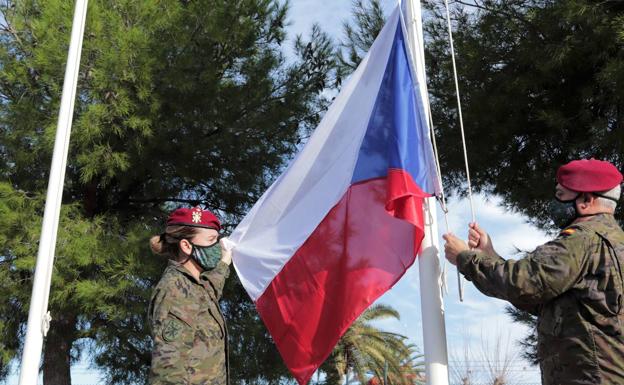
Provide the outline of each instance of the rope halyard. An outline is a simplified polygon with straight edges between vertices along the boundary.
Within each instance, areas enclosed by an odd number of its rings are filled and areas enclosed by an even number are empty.
[[[461,102],[458,77],[455,55],[451,21],[448,0],[445,0],[445,4],[448,30],[454,78],[457,100],[458,112],[464,157],[466,172],[468,196],[469,198],[471,212],[472,222],[476,222],[475,207],[473,198],[471,180],[467,152]],[[459,270],[457,271],[460,291],[460,300],[463,301],[463,282],[460,275]]]
[[[456,64],[452,30],[448,0],[445,0],[446,12],[450,46],[453,69],[457,100],[458,112],[464,157],[467,180],[467,187],[470,203],[472,221],[475,222],[476,218],[473,199],[469,165],[467,154],[464,125],[459,86],[457,69]]]
[[[428,94],[426,96],[426,101],[429,113],[430,133],[433,145],[436,170],[440,192],[439,196],[436,197],[444,214],[445,225],[447,234],[450,230],[450,227],[448,217],[448,210],[444,188],[441,175],[441,169],[435,131]],[[443,258],[443,267],[441,275],[441,285],[443,293],[448,294],[447,275],[447,263],[446,258]],[[460,289],[460,298],[463,302],[463,294]],[[461,280],[457,282],[461,284]]]

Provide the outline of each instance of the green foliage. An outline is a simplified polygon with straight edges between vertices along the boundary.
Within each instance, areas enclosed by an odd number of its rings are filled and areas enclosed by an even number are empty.
[[[534,223],[546,229],[554,228],[546,206],[554,196],[555,172],[557,167],[573,159],[594,157],[612,161],[621,169],[623,165],[624,132],[621,114],[624,98],[624,57],[622,53],[622,38],[624,6],[620,2],[580,0],[567,1],[525,0],[504,1],[486,0],[475,6],[461,0],[454,10],[454,35],[466,133],[467,145],[473,183],[477,190],[502,196],[507,207],[529,216]],[[427,59],[434,120],[439,131],[438,138],[445,184],[452,189],[462,189],[465,179],[462,154],[456,150],[460,140],[449,48],[443,6],[438,2],[428,2],[429,8]]]
[[[157,276],[160,270],[153,261],[149,261],[145,243],[145,229],[129,229],[124,232],[113,217],[98,216],[93,218],[84,218],[79,204],[67,204],[62,208],[49,304],[53,317],[52,328],[57,321],[76,316],[76,321],[67,332],[73,339],[72,361],[78,359],[83,348],[101,349],[98,360],[121,349],[140,349],[144,364],[149,361],[150,340],[143,325],[146,302],[152,282],[146,276]],[[43,203],[42,196],[29,198],[24,193],[13,190],[9,184],[3,182],[0,186],[0,210],[2,218],[2,256],[0,267],[0,280],[3,299],[0,303],[0,337],[2,341],[2,375],[6,375],[7,366],[20,350],[26,321],[39,234]],[[132,372],[142,368],[133,361],[125,375],[131,377]],[[135,353],[124,355],[128,359],[137,358]],[[116,341],[119,346],[112,346],[108,339]],[[57,334],[55,328],[50,334]],[[51,348],[46,345],[46,353]]]
[[[2,231],[0,235],[0,289],[3,294],[3,299],[0,303],[0,376],[6,376],[11,359],[19,352],[21,347],[19,343],[25,332],[22,326],[27,316],[28,303],[23,303],[23,298],[30,295],[23,289],[30,277],[30,272],[35,263],[36,245],[39,234],[35,230],[40,223],[40,213],[37,208],[40,199],[29,197],[24,192],[16,192],[8,183],[0,183],[0,227]]]
[[[260,196],[300,142],[316,124],[327,103],[321,96],[332,61],[330,41],[318,28],[309,41],[299,38],[295,60],[287,64],[283,52],[287,3],[272,0],[204,1],[94,0],[89,3],[64,196],[50,300],[53,320],[44,355],[51,360],[69,355],[73,361],[84,352],[106,374],[108,384],[144,383],[149,364],[151,343],[144,319],[151,286],[157,281],[166,261],[153,257],[148,249],[148,236],[161,231],[165,213],[178,204],[200,204],[220,214],[229,230]],[[0,1],[0,168],[1,252],[0,264],[0,378],[7,374],[7,364],[19,354],[26,320],[41,219],[56,125],[74,3],[60,0]],[[276,353],[240,285],[233,285],[225,299],[232,330],[250,330],[258,335],[245,336],[244,343],[258,344],[247,349]],[[237,373],[236,381],[279,378],[283,372],[272,373],[273,362],[258,358],[254,371]],[[231,361],[242,363],[247,357],[239,340]]]
[[[399,319],[399,313],[391,307],[378,304],[370,307],[354,322],[340,340],[329,359],[320,369],[327,373],[326,383],[340,384],[343,377],[352,373],[361,384],[367,383],[369,379],[369,374],[378,379],[383,379],[385,371],[390,383],[397,385],[409,385],[418,384],[424,369],[421,363],[416,361],[421,357],[416,354],[415,346],[407,343],[407,338],[399,334],[388,332],[374,326],[374,322],[390,318]]]
[[[181,196],[206,203],[212,208],[239,215],[266,189],[271,172],[283,165],[284,158],[292,154],[303,131],[314,127],[324,106],[318,104],[326,69],[304,60],[288,66],[279,48],[285,36],[283,26],[287,8],[273,1],[264,0],[201,2],[102,1],[90,3],[79,82],[80,86],[68,174],[68,194],[86,199],[85,205],[96,213],[114,209],[140,210]],[[18,186],[32,190],[44,188],[46,179],[32,177],[46,175],[56,120],[72,5],[63,1],[25,2],[4,9],[9,30],[16,30],[15,35],[3,34],[4,55],[0,59],[4,70],[1,79],[7,102],[2,121],[2,143],[6,143],[4,173]]]

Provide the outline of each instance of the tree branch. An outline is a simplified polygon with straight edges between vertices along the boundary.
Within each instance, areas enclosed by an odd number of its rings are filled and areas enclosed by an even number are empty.
[[[518,15],[490,8],[484,5],[478,3],[478,0],[475,0],[474,3],[469,3],[463,0],[455,0],[455,3],[461,4],[465,6],[479,9],[494,13],[500,15],[515,19],[533,28],[535,28],[531,22],[524,18]]]
[[[203,201],[200,199],[189,199],[171,198],[167,198],[163,197],[163,198],[138,199],[127,199],[128,202],[137,203],[156,203],[175,202],[184,203],[197,204]]]

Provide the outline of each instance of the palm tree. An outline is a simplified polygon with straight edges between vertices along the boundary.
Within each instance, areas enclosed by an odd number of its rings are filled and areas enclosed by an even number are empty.
[[[376,378],[378,383],[388,380],[388,384],[397,385],[414,385],[422,383],[422,363],[417,362],[422,356],[417,355],[416,346],[407,343],[407,337],[382,330],[372,325],[376,321],[391,318],[400,319],[399,313],[394,309],[382,304],[372,306],[361,315],[351,326],[339,341],[331,356],[321,368],[326,373],[326,384],[344,384],[348,385],[349,375],[353,375],[361,385],[368,383],[370,377]]]
[[[425,369],[425,362],[422,360],[424,356],[418,352],[418,348],[413,344],[406,345],[410,351],[410,356],[403,358],[401,364],[401,369],[399,373],[395,372],[387,372],[386,374],[387,384],[385,383],[382,385],[418,385],[425,384],[425,379],[424,375]]]

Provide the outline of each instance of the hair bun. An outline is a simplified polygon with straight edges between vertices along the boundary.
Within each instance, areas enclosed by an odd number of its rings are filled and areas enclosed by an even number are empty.
[[[163,233],[164,234],[152,236],[150,239],[150,246],[152,251],[156,254],[161,255],[163,254],[163,250],[164,238],[165,234]]]

